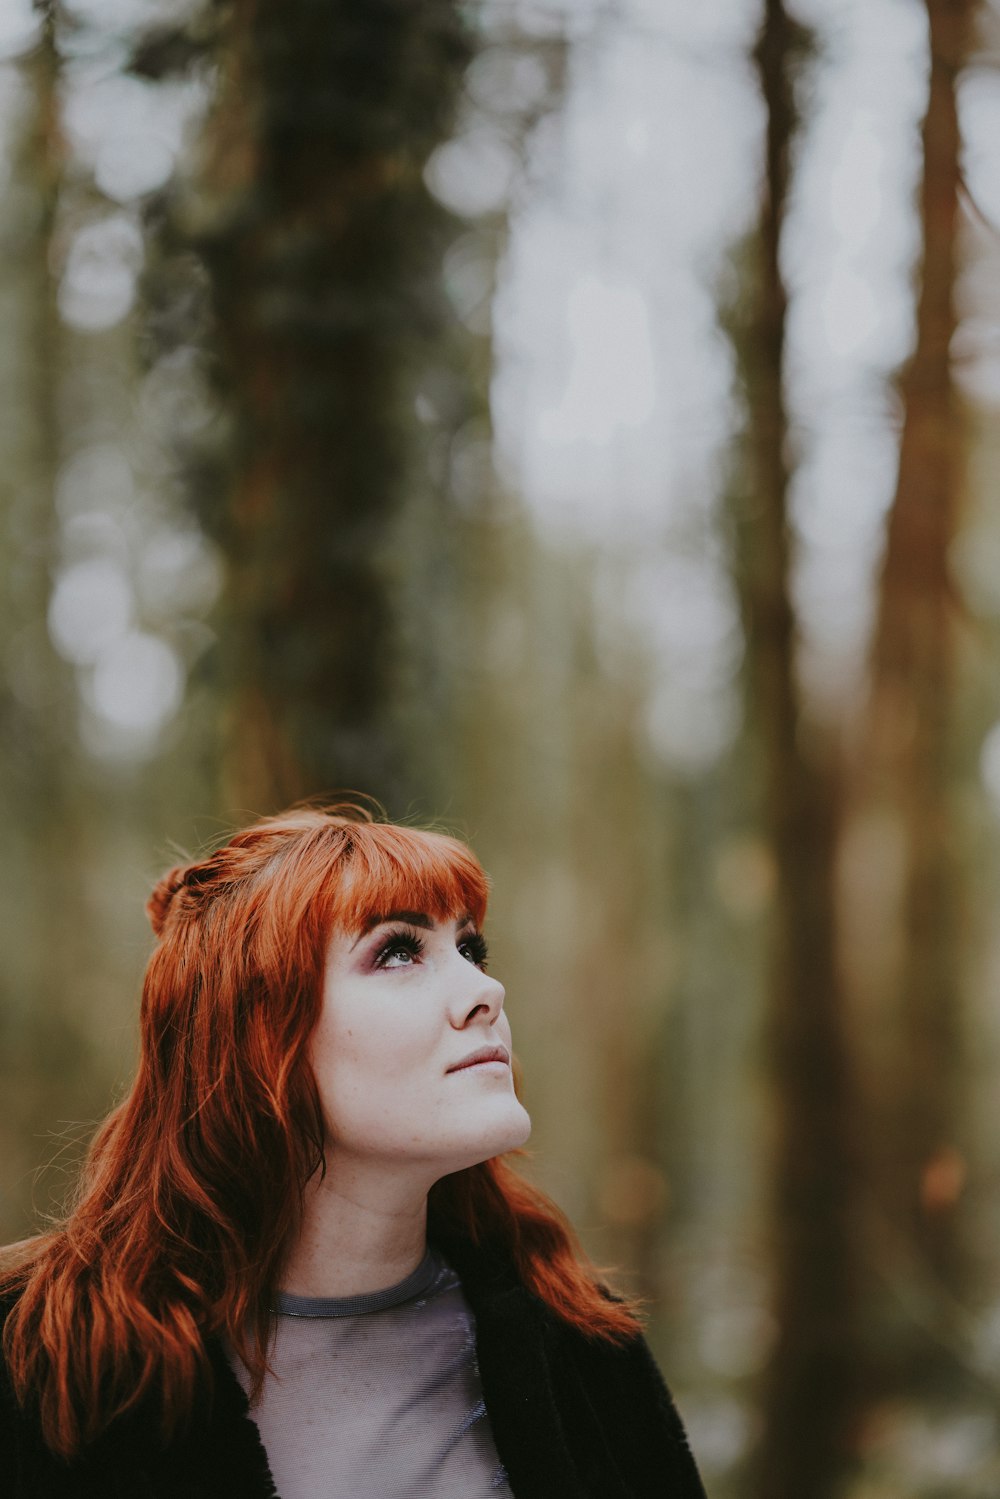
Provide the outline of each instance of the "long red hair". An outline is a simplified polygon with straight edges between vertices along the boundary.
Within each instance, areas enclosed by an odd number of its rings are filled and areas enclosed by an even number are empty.
[[[140,1060],[132,1089],[95,1135],[72,1209],[59,1227],[22,1246],[0,1280],[0,1289],[18,1293],[4,1328],[3,1346],[12,1385],[21,1404],[35,1403],[47,1445],[68,1459],[150,1393],[159,1400],[165,1439],[183,1422],[208,1371],[205,1337],[223,1337],[239,1352],[259,1393],[267,1368],[268,1304],[301,1215],[304,1185],[324,1164],[322,1115],[306,1051],[318,1016],[327,944],[333,929],[359,930],[371,914],[406,907],[444,918],[468,912],[479,925],[485,913],[489,882],[466,846],[441,834],[377,822],[355,807],[296,811],[257,822],[203,860],[173,869],[157,884],[146,907],[158,940],[145,975],[140,1021]],[[566,1320],[614,1342],[635,1334],[632,1306],[603,1296],[565,1218],[551,1202],[499,1157],[444,1178],[431,1191],[428,1225],[507,1248],[526,1284]]]

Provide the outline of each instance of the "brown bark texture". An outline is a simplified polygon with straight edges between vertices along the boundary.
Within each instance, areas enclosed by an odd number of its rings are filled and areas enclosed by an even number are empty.
[[[433,492],[431,439],[413,413],[421,377],[437,362],[445,426],[463,420],[465,393],[446,367],[450,315],[440,285],[440,259],[461,226],[432,198],[422,174],[431,150],[449,136],[472,43],[457,0],[340,0],[324,7],[311,0],[239,0],[220,12],[220,91],[208,138],[204,198],[193,239],[208,272],[219,385],[233,424],[221,467],[200,488],[199,509],[227,558],[229,585],[220,661],[223,693],[233,704],[229,735],[229,792],[240,804],[260,810],[297,797],[348,789],[375,794],[399,814],[425,786],[418,769],[446,706],[445,679],[427,645],[433,611],[445,602],[449,586],[446,517]],[[405,611],[419,546],[437,559],[437,587],[423,587],[425,620]],[[399,519],[422,495],[426,510],[421,535],[399,530]],[[417,726],[407,720],[407,706],[419,702]]]
[[[784,390],[786,297],[779,258],[796,121],[793,88],[795,72],[808,49],[808,39],[777,0],[767,0],[755,57],[766,114],[766,150],[761,212],[753,247],[756,271],[738,342],[749,422],[737,516],[737,570],[748,639],[748,691],[757,734],[764,822],[776,869],[766,1016],[772,1138],[770,1203],[776,1337],[763,1383],[763,1432],[753,1468],[752,1491],[764,1499],[830,1499],[842,1493],[851,1467],[859,1371],[856,1329],[855,1163],[851,1127],[853,1088],[844,1032],[843,995],[838,966],[833,875],[839,800],[833,757],[810,756],[804,749],[801,696],[796,674],[796,626],[789,585],[793,560],[788,518],[789,442]]]
[[[947,558],[958,525],[963,479],[963,439],[950,362],[950,347],[956,327],[955,285],[959,259],[960,138],[955,88],[971,42],[976,0],[927,0],[931,61],[927,105],[922,127],[923,169],[920,199],[922,242],[915,350],[900,381],[904,412],[896,489],[888,524],[874,646],[865,778],[872,803],[896,819],[905,851],[899,919],[901,939],[895,994],[888,997],[901,1048],[891,1100],[887,1197],[902,1216],[904,1233],[915,1243],[929,1269],[954,1295],[963,1277],[958,1217],[962,1173],[962,1007],[959,875],[949,791],[954,746],[955,598]]]
[[[24,1141],[44,1135],[56,1113],[79,1110],[94,1072],[93,1055],[74,1013],[76,966],[90,914],[80,852],[82,823],[75,741],[74,694],[70,668],[58,658],[45,626],[58,547],[55,491],[61,457],[60,384],[65,368],[65,334],[57,307],[55,274],[65,154],[59,108],[61,63],[56,46],[57,11],[51,6],[44,15],[37,43],[18,65],[29,101],[8,165],[21,196],[21,218],[11,215],[0,229],[4,287],[2,321],[9,341],[0,378],[0,471],[0,621],[7,646],[7,670],[0,684],[0,806],[5,856],[0,874],[3,956],[0,978],[0,1086],[5,1104],[0,1146],[18,1191],[0,1203],[6,1217],[21,1233],[31,1220],[31,1160],[23,1158]],[[36,1196],[47,1207],[52,1181],[45,1178]]]

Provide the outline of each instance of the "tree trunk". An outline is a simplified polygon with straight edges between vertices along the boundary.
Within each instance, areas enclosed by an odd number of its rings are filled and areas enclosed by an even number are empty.
[[[0,687],[0,756],[2,760],[4,856],[0,870],[0,905],[4,918],[3,967],[0,977],[0,1075],[6,1127],[0,1134],[0,1147],[16,1197],[0,1204],[7,1228],[16,1235],[29,1231],[33,1196],[42,1212],[54,1207],[65,1182],[49,1177],[32,1193],[35,1142],[57,1113],[63,1118],[94,1108],[87,1090],[95,1075],[93,1057],[74,1014],[74,985],[86,956],[87,904],[82,875],[80,798],[75,733],[76,690],[70,669],[56,656],[46,625],[56,544],[54,494],[60,459],[59,393],[63,372],[63,337],[52,270],[54,234],[62,184],[64,145],[59,117],[60,60],[55,45],[56,13],[50,6],[37,45],[18,68],[27,93],[20,143],[11,160],[13,210],[0,231],[4,294],[0,307],[7,353],[0,377],[0,520],[4,528],[0,612],[8,652]]]
[[[460,226],[432,197],[421,175],[430,153],[450,132],[471,44],[459,0],[341,0],[324,8],[308,0],[238,0],[223,21],[221,91],[209,133],[210,204],[196,237],[209,274],[222,391],[235,420],[222,494],[201,486],[201,513],[228,557],[229,588],[221,654],[222,692],[230,703],[228,792],[235,803],[261,810],[293,798],[344,789],[373,793],[401,814],[433,792],[448,704],[447,677],[433,647],[450,588],[446,502],[434,478],[436,441],[468,415],[462,381],[447,369],[453,335],[439,282],[441,257]],[[438,377],[437,433],[414,414],[427,372]]]
[[[746,472],[737,521],[740,554],[737,570],[748,637],[748,684],[760,748],[764,822],[777,869],[766,1024],[771,1069],[772,1203],[776,1338],[765,1380],[763,1429],[753,1486],[762,1499],[828,1499],[842,1492],[850,1462],[856,1393],[857,1358],[852,1198],[851,1081],[843,1029],[843,1000],[838,968],[833,875],[839,796],[830,763],[804,751],[795,658],[796,632],[790,593],[791,548],[787,516],[788,470],[787,419],[783,394],[786,300],[779,259],[794,122],[792,73],[805,40],[778,0],[768,0],[755,58],[767,114],[764,192],[755,248],[757,264],[747,322],[737,347],[743,361],[749,430],[744,457]]]
[[[947,559],[960,512],[963,442],[948,353],[956,326],[955,281],[958,262],[960,147],[955,88],[970,42],[976,0],[926,0],[930,29],[931,66],[928,102],[923,124],[923,175],[920,198],[922,240],[916,350],[901,379],[904,414],[896,491],[889,519],[873,658],[872,687],[865,773],[869,802],[895,821],[905,853],[897,923],[901,939],[892,1012],[903,1044],[895,1071],[886,1173],[895,1204],[933,1273],[955,1294],[962,1277],[956,1213],[964,1171],[961,1149],[961,987],[958,871],[948,802],[953,702],[953,599]]]

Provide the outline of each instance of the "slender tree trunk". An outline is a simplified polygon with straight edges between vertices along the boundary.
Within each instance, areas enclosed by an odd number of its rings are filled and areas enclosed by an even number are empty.
[[[958,261],[960,147],[955,87],[970,44],[976,0],[927,0],[931,57],[929,96],[923,124],[923,176],[920,197],[922,240],[916,350],[900,381],[904,410],[897,485],[889,520],[875,641],[866,777],[870,798],[896,820],[905,852],[898,924],[902,939],[894,1008],[902,1042],[893,1101],[888,1178],[897,1185],[896,1200],[929,1266],[953,1292],[959,1288],[962,1261],[955,1216],[962,1183],[960,906],[958,873],[948,801],[954,683],[953,597],[947,557],[957,526],[961,498],[963,441],[948,352],[956,326],[955,283]]]
[[[447,676],[428,647],[450,590],[446,515],[432,476],[434,432],[415,415],[424,376],[437,374],[438,394],[426,398],[446,428],[465,419],[463,384],[447,369],[449,322],[438,275],[444,252],[460,227],[432,197],[422,177],[427,157],[450,133],[471,44],[459,0],[342,0],[320,7],[311,0],[240,0],[223,14],[221,92],[209,134],[210,207],[197,239],[209,273],[222,387],[235,422],[223,495],[202,490],[201,513],[221,542],[230,570],[222,653],[223,694],[233,704],[229,729],[229,793],[241,805],[262,809],[293,797],[348,788],[374,793],[400,813],[432,788],[447,704]],[[420,559],[428,551],[435,557],[435,583],[413,589]]]
[[[767,114],[765,179],[756,250],[759,263],[742,348],[749,421],[744,492],[738,518],[741,557],[738,571],[748,635],[748,683],[759,736],[765,825],[777,867],[767,1022],[772,1084],[772,1196],[776,1339],[765,1381],[763,1430],[753,1488],[764,1499],[829,1499],[842,1492],[850,1460],[856,1393],[857,1359],[852,1199],[851,1082],[845,1044],[842,993],[837,960],[833,873],[838,804],[837,783],[827,764],[803,751],[802,711],[795,664],[796,631],[790,595],[791,549],[788,522],[788,433],[783,391],[786,302],[779,257],[795,121],[791,84],[797,55],[805,42],[779,0],[768,0],[755,58]]]
[[[56,656],[46,625],[56,547],[54,494],[60,459],[59,395],[64,341],[51,265],[65,150],[59,117],[59,58],[55,44],[56,8],[48,7],[38,43],[19,67],[28,95],[19,149],[11,156],[11,177],[18,207],[0,232],[5,287],[4,328],[14,353],[10,376],[5,367],[0,395],[0,515],[4,531],[0,601],[8,664],[0,688],[0,753],[6,794],[0,812],[4,833],[0,904],[3,915],[3,965],[0,977],[0,1080],[10,1138],[0,1135],[3,1159],[17,1198],[0,1204],[0,1210],[12,1232],[23,1234],[30,1226],[31,1197],[42,1211],[55,1205],[43,1190],[31,1191],[37,1137],[51,1127],[55,1112],[62,1118],[93,1109],[87,1090],[95,1069],[74,1017],[74,987],[88,928],[80,855],[80,813],[75,752],[75,688],[70,669]]]

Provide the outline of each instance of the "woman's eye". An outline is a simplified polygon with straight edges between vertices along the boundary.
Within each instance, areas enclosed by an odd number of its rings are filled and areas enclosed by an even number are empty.
[[[462,939],[459,945],[459,952],[476,966],[485,971],[487,966],[488,946],[484,937],[479,933],[472,933]]]
[[[419,957],[423,949],[423,944],[420,938],[409,934],[396,934],[379,949],[375,958],[375,966],[381,968],[391,968],[410,965]]]

